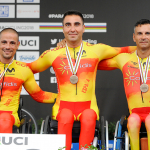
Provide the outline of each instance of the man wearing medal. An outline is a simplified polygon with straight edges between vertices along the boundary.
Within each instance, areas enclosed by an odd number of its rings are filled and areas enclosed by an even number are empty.
[[[150,70],[149,66],[150,60],[150,20],[144,19],[142,19],[136,23],[134,27],[133,39],[137,46],[137,50],[134,53],[130,54],[120,54],[111,59],[106,60],[99,63],[98,69],[103,70],[111,70],[117,68],[121,70],[123,74],[124,82],[124,86],[130,114],[127,125],[129,133],[131,146],[131,150],[140,150],[139,137],[139,133],[141,125],[141,122],[144,122],[147,130],[148,140],[148,146],[149,150],[150,150],[150,90],[149,85],[150,87]]]
[[[69,11],[64,14],[63,21],[63,31],[66,41],[66,47],[63,48],[59,47],[53,48],[55,49],[45,51],[37,60],[29,64],[28,65],[34,73],[41,72],[45,70],[51,66],[53,66],[57,80],[58,88],[58,96],[54,105],[52,109],[52,119],[58,120],[58,134],[66,134],[66,150],[70,150],[72,141],[72,129],[74,121],[80,121],[81,128],[80,133],[79,144],[79,148],[86,145],[89,146],[93,139],[95,130],[96,120],[99,120],[99,110],[97,104],[95,93],[95,83],[97,68],[99,62],[104,59],[110,58],[120,53],[125,52],[129,52],[136,49],[133,47],[115,48],[102,44],[92,45],[81,40],[85,29],[84,21],[83,17],[81,13],[77,11]]]
[[[12,129],[13,125],[17,126],[18,128],[20,125],[20,121],[18,115],[18,110],[21,90],[23,85],[32,98],[38,102],[43,103],[54,103],[56,96],[57,98],[57,94],[53,93],[47,92],[42,91],[36,82],[34,78],[34,76],[31,70],[22,62],[14,60],[13,58],[20,44],[19,39],[19,37],[17,31],[11,28],[5,28],[7,29],[3,29],[0,33],[0,133],[12,133]],[[13,71],[7,71],[8,69],[11,70],[15,70]]]

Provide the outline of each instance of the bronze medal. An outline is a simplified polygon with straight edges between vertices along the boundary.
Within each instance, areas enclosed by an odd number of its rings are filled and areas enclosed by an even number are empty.
[[[140,87],[140,90],[145,93],[148,91],[149,87],[147,84],[143,83]]]
[[[76,75],[72,75],[70,78],[70,82],[73,84],[76,84],[78,81],[78,77]]]

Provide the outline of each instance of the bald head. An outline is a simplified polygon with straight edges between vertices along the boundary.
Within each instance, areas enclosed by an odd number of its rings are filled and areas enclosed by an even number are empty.
[[[19,35],[17,31],[15,29],[11,28],[7,28],[3,29],[0,33],[0,37],[1,39],[1,35],[5,32],[12,33],[16,34],[18,42],[19,40]]]

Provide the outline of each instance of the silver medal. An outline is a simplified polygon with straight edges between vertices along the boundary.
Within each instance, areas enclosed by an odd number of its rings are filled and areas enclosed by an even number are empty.
[[[143,83],[140,87],[140,90],[145,93],[148,91],[149,87],[148,85],[144,83],[144,85]]]
[[[70,78],[70,82],[73,84],[76,84],[78,81],[78,77],[76,75],[72,75]]]

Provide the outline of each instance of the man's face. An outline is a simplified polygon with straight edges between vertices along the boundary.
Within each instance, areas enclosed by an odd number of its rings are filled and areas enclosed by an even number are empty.
[[[135,32],[133,34],[133,39],[135,43],[136,41],[137,48],[143,50],[145,50],[150,49],[150,24],[142,24],[144,25],[140,25],[136,27],[135,28]]]
[[[1,33],[0,38],[0,56],[6,60],[12,59],[13,58],[15,54],[17,49],[18,49],[20,43],[18,42],[18,38],[16,33],[12,32],[5,31]]]
[[[82,41],[82,36],[84,32],[85,28],[85,25],[84,27],[83,22],[80,16],[76,15],[69,15],[64,18],[63,27],[63,32],[67,42],[78,42]]]

